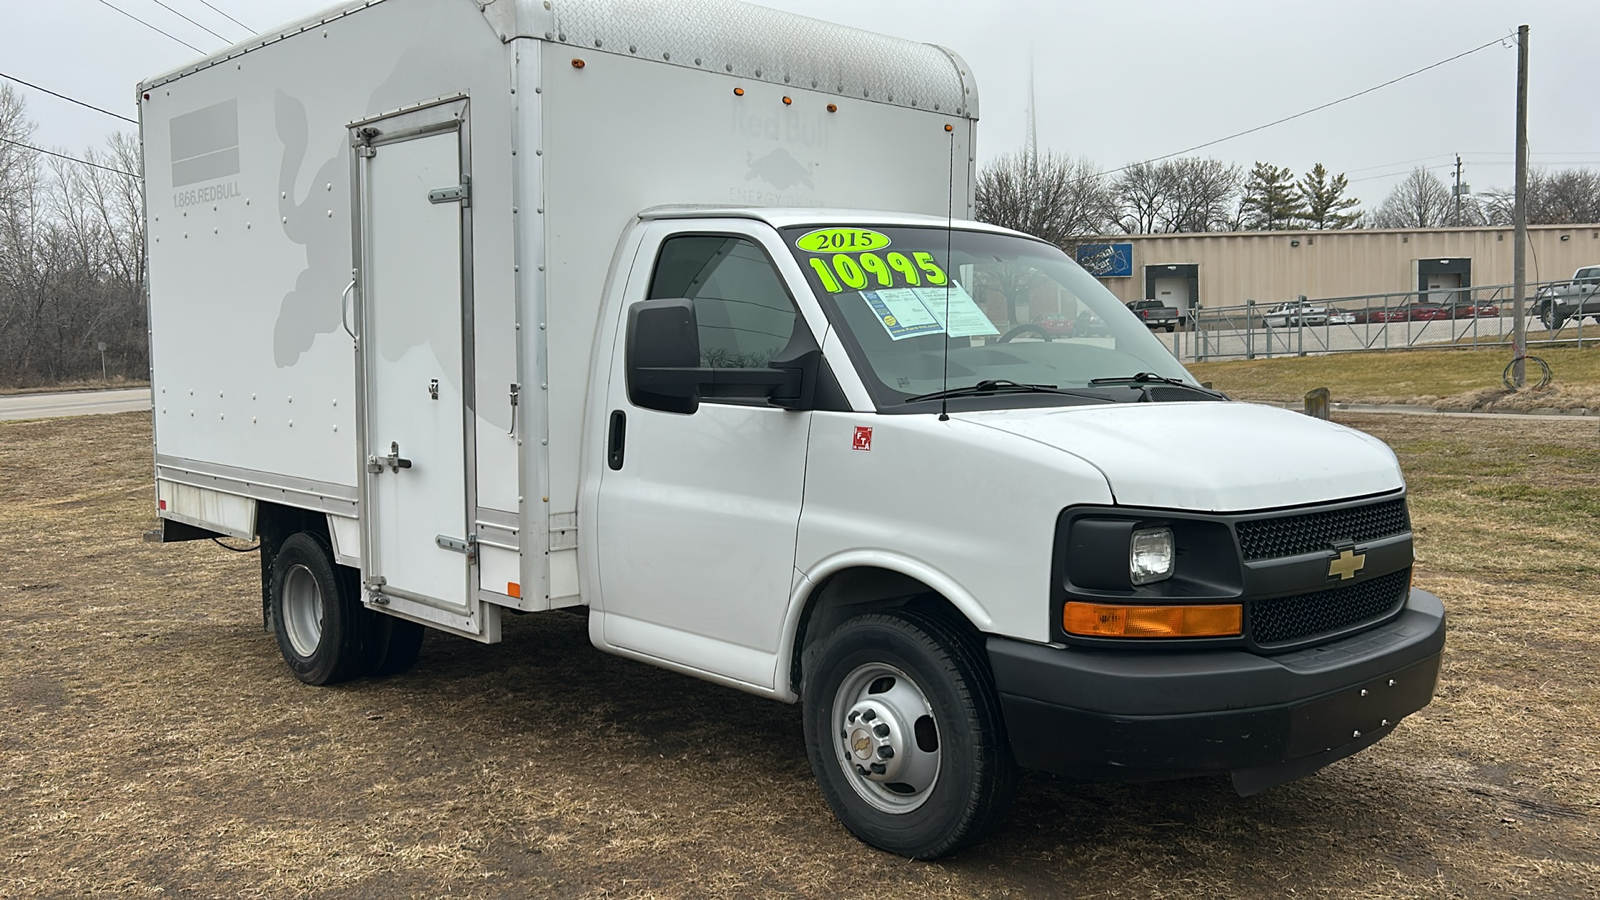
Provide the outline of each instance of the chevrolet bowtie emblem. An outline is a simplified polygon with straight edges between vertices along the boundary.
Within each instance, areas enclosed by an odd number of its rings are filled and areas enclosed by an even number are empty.
[[[1342,580],[1350,580],[1365,567],[1365,555],[1347,549],[1329,561],[1328,578],[1337,577]]]

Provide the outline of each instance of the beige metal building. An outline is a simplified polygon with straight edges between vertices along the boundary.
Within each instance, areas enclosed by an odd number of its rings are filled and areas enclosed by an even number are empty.
[[[1323,299],[1418,292],[1435,294],[1431,299],[1447,299],[1460,288],[1511,284],[1514,240],[1511,227],[1477,227],[1452,229],[1335,230],[1136,235],[1099,238],[1069,250],[1122,301],[1154,297],[1182,310],[1240,305],[1251,299],[1259,303],[1280,303],[1301,296]],[[1590,225],[1529,226],[1528,282],[1566,280],[1580,266],[1600,264],[1600,224]]]

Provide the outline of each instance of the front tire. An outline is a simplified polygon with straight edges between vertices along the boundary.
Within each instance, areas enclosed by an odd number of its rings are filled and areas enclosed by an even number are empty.
[[[978,840],[1003,817],[1014,789],[1017,770],[1006,739],[1002,713],[981,646],[965,633],[937,618],[907,609],[862,615],[846,622],[820,642],[803,688],[804,725],[808,754],[821,791],[840,822],[863,842],[906,857],[929,859],[953,853]]]
[[[1548,331],[1554,332],[1560,330],[1565,323],[1565,319],[1555,307],[1554,303],[1548,303],[1540,312],[1540,320],[1546,327]]]
[[[282,657],[300,681],[314,685],[324,685],[344,681],[361,673],[365,659],[361,644],[362,619],[366,614],[351,586],[353,579],[340,576],[330,547],[321,538],[305,531],[286,538],[272,561],[269,599],[274,630]]]

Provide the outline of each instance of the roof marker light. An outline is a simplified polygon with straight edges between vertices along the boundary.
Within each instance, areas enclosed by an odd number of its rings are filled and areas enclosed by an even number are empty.
[[[571,62],[572,67],[576,69],[580,69],[584,68],[586,64],[584,60],[580,58],[574,58]]]
[[[741,97],[745,95],[745,90],[741,87],[736,87],[733,92],[737,96]]]

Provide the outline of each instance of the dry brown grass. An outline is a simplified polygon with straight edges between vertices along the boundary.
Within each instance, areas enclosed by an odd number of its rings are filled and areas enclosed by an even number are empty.
[[[495,647],[430,635],[417,670],[404,677],[317,690],[295,682],[260,626],[256,560],[203,543],[152,547],[138,541],[151,516],[148,417],[135,414],[0,425],[0,864],[0,897],[132,896],[349,897],[1282,897],[1600,897],[1600,651],[1594,623],[1600,435],[1594,423],[1368,417],[1348,420],[1391,441],[1410,473],[1419,539],[1419,585],[1445,596],[1452,619],[1439,698],[1376,747],[1305,780],[1243,800],[1214,778],[1158,785],[1078,785],[1030,774],[1008,825],[986,843],[953,860],[928,865],[892,857],[857,843],[834,822],[811,782],[796,709],[597,653],[575,615],[515,617]]]
[[[1306,392],[1318,387],[1328,387],[1335,402],[1423,405],[1443,410],[1600,410],[1600,346],[1532,348],[1530,352],[1548,362],[1555,378],[1549,388],[1512,393],[1503,386],[1502,375],[1512,354],[1498,349],[1418,351],[1379,353],[1341,353],[1316,356],[1192,363],[1187,366],[1196,376],[1237,399],[1300,404]],[[1528,365],[1530,384],[1540,379],[1537,366]]]
[[[117,390],[150,386],[148,380],[141,378],[127,378],[120,376],[114,376],[105,380],[95,379],[75,380],[35,385],[0,385],[0,396],[26,394],[110,390]]]

